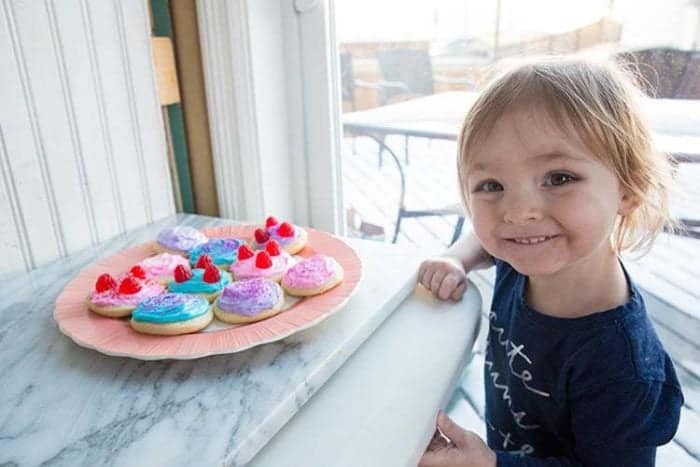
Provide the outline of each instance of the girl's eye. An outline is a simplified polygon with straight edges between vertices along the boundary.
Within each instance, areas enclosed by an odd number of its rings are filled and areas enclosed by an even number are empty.
[[[481,183],[477,186],[475,191],[492,192],[502,191],[503,189],[502,185],[497,182],[492,180],[488,180]]]
[[[545,185],[552,186],[561,186],[569,183],[578,179],[574,176],[567,173],[558,172],[556,173],[552,173],[547,176],[545,181]]]

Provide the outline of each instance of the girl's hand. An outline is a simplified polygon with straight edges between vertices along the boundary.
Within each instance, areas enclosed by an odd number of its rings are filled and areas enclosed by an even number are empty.
[[[424,260],[419,269],[418,276],[418,282],[430,291],[441,300],[460,300],[467,286],[467,274],[459,260],[449,257],[436,257]]]
[[[437,430],[426,451],[419,462],[419,467],[496,467],[497,463],[495,454],[476,433],[464,430],[443,413],[439,412],[437,422]]]

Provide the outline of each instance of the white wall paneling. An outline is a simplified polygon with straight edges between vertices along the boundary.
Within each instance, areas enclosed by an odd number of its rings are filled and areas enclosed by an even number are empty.
[[[10,175],[10,167],[2,130],[0,125],[0,171],[2,175],[0,179],[0,210],[3,214],[0,220],[0,237],[3,241],[0,245],[4,253],[4,260],[7,270],[14,270],[29,269],[33,267],[34,259],[26,243],[28,237],[25,224],[21,210],[18,205],[18,197],[16,187],[13,179]]]
[[[11,193],[25,223],[23,233],[32,247],[29,253],[29,263],[34,264],[44,262],[65,253],[65,242],[57,220],[58,212],[51,181],[46,179],[47,174],[45,149],[37,120],[35,100],[29,80],[25,52],[27,45],[21,44],[19,26],[13,6],[9,1],[3,0],[1,13],[0,34],[0,62],[4,64],[3,70],[0,74],[0,112],[7,170],[3,166],[4,178],[8,178],[14,189]],[[3,247],[3,252],[15,253],[21,250]],[[18,221],[19,216],[12,216],[12,222]],[[3,219],[9,219],[9,215],[3,215]]]
[[[124,66],[128,72],[130,97],[128,101],[130,105],[131,120],[140,155],[140,161],[145,172],[145,184],[147,191],[145,198],[149,200],[150,219],[159,219],[171,214],[175,210],[167,157],[165,156],[167,149],[161,110],[159,104],[150,40],[150,24],[148,19],[147,0],[116,1],[122,26],[120,30],[124,55]],[[157,154],[164,157],[152,157]],[[161,131],[153,131],[156,127]]]
[[[0,0],[0,115],[0,205],[3,225],[0,229],[0,249],[5,259],[0,266],[0,275],[19,269],[30,269],[104,240],[126,230],[168,215],[174,211],[163,124],[156,93],[150,45],[150,26],[145,1],[50,0],[36,1]]]

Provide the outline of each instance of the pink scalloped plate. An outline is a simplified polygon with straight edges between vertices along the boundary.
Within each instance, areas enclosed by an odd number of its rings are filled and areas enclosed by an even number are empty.
[[[299,255],[304,257],[319,253],[334,257],[344,269],[344,280],[340,285],[323,294],[294,301],[289,308],[271,318],[242,326],[230,326],[221,324],[215,319],[204,332],[175,336],[155,336],[138,333],[131,328],[127,319],[118,319],[103,317],[92,312],[87,308],[86,299],[99,275],[106,272],[116,275],[128,270],[131,266],[154,253],[153,243],[146,243],[125,250],[96,262],[79,273],[73,280],[69,282],[57,298],[54,315],[61,331],[79,345],[112,356],[123,356],[145,360],[174,359],[192,359],[219,354],[235,353],[258,345],[279,340],[316,324],[341,309],[357,290],[362,276],[362,265],[359,256],[347,243],[332,235],[311,229],[307,229],[309,235],[308,244]],[[226,226],[202,230],[209,238],[234,237],[247,240],[251,240],[256,226]]]

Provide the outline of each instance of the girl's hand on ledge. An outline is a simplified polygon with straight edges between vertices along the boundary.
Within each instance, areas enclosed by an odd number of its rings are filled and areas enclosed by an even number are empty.
[[[437,420],[437,429],[433,437],[419,463],[419,467],[496,467],[496,455],[477,434],[463,429],[440,411]]]
[[[447,256],[441,257],[430,258],[422,262],[418,274],[418,282],[440,299],[445,300],[451,299],[457,301],[461,299],[467,285],[467,275],[464,268],[458,259]]]

